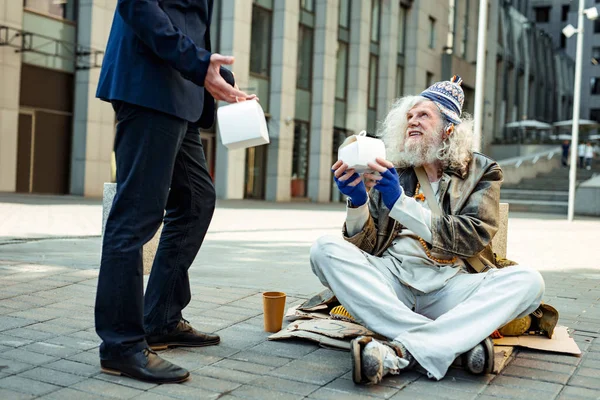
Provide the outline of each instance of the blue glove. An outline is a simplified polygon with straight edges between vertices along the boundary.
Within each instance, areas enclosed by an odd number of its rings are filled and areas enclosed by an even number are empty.
[[[355,186],[348,185],[355,180],[360,176],[356,171],[353,175],[346,180],[339,180],[334,174],[334,179],[341,193],[347,196],[351,199],[352,205],[358,207],[363,205],[367,202],[368,198],[365,184],[362,180]]]
[[[398,174],[394,168],[389,168],[388,170],[380,174],[381,178],[374,187],[374,189],[378,190],[381,194],[382,199],[387,208],[391,210],[396,202],[400,197],[403,191],[402,187],[400,186]]]

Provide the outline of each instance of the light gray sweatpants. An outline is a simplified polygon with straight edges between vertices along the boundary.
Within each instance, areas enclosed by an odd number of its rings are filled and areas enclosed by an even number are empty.
[[[403,344],[419,363],[426,370],[436,379],[442,379],[455,358],[471,349],[494,331],[513,319],[533,312],[540,304],[545,287],[543,279],[537,271],[523,266],[513,266],[477,274],[460,273],[449,280],[441,289],[425,294],[403,284],[381,263],[371,261],[376,257],[368,255],[341,237],[325,236],[317,240],[311,249],[310,258],[313,271],[324,285],[330,288],[352,316],[368,328],[392,340],[396,340]]]

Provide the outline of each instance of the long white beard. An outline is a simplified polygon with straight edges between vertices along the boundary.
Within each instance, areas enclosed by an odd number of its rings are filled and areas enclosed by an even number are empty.
[[[403,150],[399,152],[398,156],[396,158],[402,166],[413,166],[418,167],[427,164],[432,164],[438,161],[438,152],[441,147],[441,138],[438,139],[431,135],[424,135],[421,140],[410,140],[406,142]]]

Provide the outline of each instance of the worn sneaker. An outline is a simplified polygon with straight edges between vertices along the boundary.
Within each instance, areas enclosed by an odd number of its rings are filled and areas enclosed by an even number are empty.
[[[488,337],[485,340],[478,344],[462,356],[462,364],[464,369],[470,373],[476,375],[490,374],[492,372],[494,364],[494,348],[492,339]]]
[[[379,341],[367,336],[362,336],[351,341],[351,352],[353,363],[353,380],[356,384],[365,383],[369,385],[380,383],[384,376],[388,374],[399,374],[400,370],[408,368],[414,364],[414,359],[400,343]]]

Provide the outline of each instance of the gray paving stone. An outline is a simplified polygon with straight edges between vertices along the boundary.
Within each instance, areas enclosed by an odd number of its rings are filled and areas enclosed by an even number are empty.
[[[40,398],[44,400],[95,400],[100,398],[104,399],[109,397],[102,396],[99,394],[93,394],[84,392],[70,388],[64,388],[46,395]]]
[[[94,326],[93,316],[90,316],[85,320],[70,318],[65,318],[63,317],[50,320],[46,322],[46,324],[60,326],[60,327],[76,329],[78,331]]]
[[[254,380],[251,384],[252,386],[263,387],[272,390],[276,390],[288,393],[306,396],[320,388],[319,386],[301,382],[269,376],[264,376]]]
[[[118,385],[125,386],[144,391],[151,389],[157,386],[157,384],[148,383],[126,377],[113,375],[104,373],[101,373],[93,377],[94,379],[107,382]]]
[[[59,360],[48,364],[44,365],[44,367],[49,368],[56,370],[86,377],[90,377],[99,373],[100,373],[99,362],[97,366],[92,366],[85,364],[77,362],[66,360]]]
[[[366,385],[356,385],[350,380],[339,378],[324,386],[323,389],[327,389],[339,393],[340,398],[344,398],[350,394],[355,394],[387,399],[391,397],[398,392],[398,389],[393,387],[380,385],[374,385],[370,386]],[[314,393],[315,397],[319,397],[319,389]],[[419,382],[415,382],[414,384]]]
[[[29,319],[17,317],[5,316],[0,316],[0,332],[35,324],[37,321]]]
[[[83,351],[93,349],[98,347],[100,343],[97,339],[93,341],[73,336],[60,336],[54,337],[43,341],[50,344],[59,345],[78,350],[79,351]]]
[[[529,379],[526,379],[508,376],[504,376],[500,375],[495,378],[492,382],[493,385],[505,386],[510,387],[517,387],[530,390],[544,391],[552,393],[559,393],[563,386],[559,384],[547,382],[542,382]]]
[[[37,309],[33,309],[16,311],[8,315],[11,317],[24,318],[32,321],[39,322],[45,322],[56,317],[40,312],[38,307]]]
[[[571,376],[569,372],[569,374],[554,372],[537,369],[529,368],[513,365],[511,364],[501,372],[503,376],[508,376],[519,377],[542,381],[555,383],[566,384]]]
[[[72,386],[70,388],[97,395],[108,397],[122,398],[124,399],[133,397],[142,393],[142,391],[140,390],[96,379],[87,379]]]
[[[556,398],[559,392],[553,393],[545,391],[542,392],[538,391],[525,389],[521,388],[491,385],[490,384],[481,394],[495,397],[514,398],[518,399],[539,400],[551,400]]]
[[[572,374],[575,370],[575,366],[561,364],[550,362],[535,360],[521,358],[517,358],[511,362],[510,366],[516,366],[541,370],[561,373],[566,374]]]
[[[17,349],[13,349],[9,351],[2,353],[2,357],[5,358],[37,365],[49,363],[57,360],[57,357],[49,356],[42,354],[25,350],[22,347]]]
[[[600,390],[600,380],[598,377],[592,378],[584,376],[580,376],[574,375],[569,381],[568,386],[575,386],[587,388],[589,389]]]
[[[206,376],[218,379],[228,380],[229,381],[243,383],[248,383],[260,378],[260,375],[234,370],[224,368],[220,368],[215,366],[208,366],[197,370],[192,373],[192,380],[194,376]]]
[[[3,373],[14,374],[21,372],[25,370],[34,368],[34,366],[28,363],[20,362],[3,358],[0,358],[0,369]]]
[[[250,350],[247,351],[241,351],[229,357],[229,358],[237,360],[275,367],[279,367],[288,363],[293,359],[268,355]]]
[[[187,351],[180,349],[171,349],[173,350],[163,351],[158,354],[167,360],[191,371],[213,364],[222,359],[221,357],[211,356]]]
[[[22,372],[18,376],[51,384],[64,387],[72,385],[85,379],[84,377],[79,376],[59,371],[41,367],[40,367]]]
[[[596,400],[600,398],[600,395],[597,390],[586,389],[578,387],[566,386],[560,394],[559,399],[569,400],[572,399],[594,399]]]
[[[67,360],[73,361],[86,364],[93,366],[99,366],[99,355],[97,350],[92,352],[88,351],[82,352],[66,357]]]
[[[259,344],[251,348],[251,350],[257,352],[280,357],[298,359],[318,349],[320,346],[307,341],[284,340],[282,341],[267,341]]]
[[[571,356],[569,355],[555,354],[539,352],[519,351],[517,358],[522,358],[543,361],[554,363],[565,364],[575,366],[579,365],[581,361],[581,357]]]
[[[352,392],[341,393],[336,390],[325,388],[321,388],[316,391],[307,397],[308,399],[327,400],[337,400],[341,399],[348,400],[359,400],[376,399],[379,397],[374,397]]]
[[[64,337],[70,338],[74,338],[83,339],[84,341],[97,343],[98,345],[101,341],[101,340],[98,336],[95,331],[95,328],[87,328],[92,330],[82,330],[71,334]]]
[[[576,371],[575,376],[581,376],[600,379],[600,370],[598,369],[581,367]]]
[[[221,341],[230,347],[241,349],[246,349],[256,345],[265,341],[269,335],[261,329],[252,325],[242,323],[217,331],[221,338]]]
[[[581,363],[581,367],[591,368],[600,370],[600,360],[592,359],[584,359]]]
[[[216,357],[220,359],[229,357],[241,351],[235,348],[230,347],[220,344],[216,346],[196,347],[184,347],[180,348],[180,350],[196,354],[200,354],[205,356],[209,356]]]
[[[27,344],[31,343],[31,341],[40,341],[48,339],[56,336],[56,334],[41,331],[33,329],[25,328],[19,328],[17,329],[9,330],[2,333],[17,338],[25,339],[29,342]]]
[[[67,335],[71,334],[82,329],[79,329],[60,325],[52,324],[46,322],[44,323],[38,323],[33,325],[29,325],[29,329],[37,330],[42,332],[51,333],[55,335],[53,336]]]
[[[265,400],[292,400],[301,399],[305,396],[287,393],[249,385],[244,385],[230,393],[234,396],[238,396],[246,399]]]
[[[36,398],[36,396],[29,394],[21,393],[14,391],[6,389],[0,388],[0,399],[13,400],[21,400],[32,399]]]
[[[30,340],[20,338],[2,333],[1,335],[0,333],[0,345],[1,345],[14,348],[21,347],[31,343],[33,342]]]
[[[202,389],[205,390],[219,393],[223,393],[231,391],[237,388],[242,385],[242,383],[234,382],[228,380],[220,379],[213,378],[204,376],[198,376],[194,374],[190,380],[184,382],[184,385]]]
[[[220,395],[219,393],[207,391],[196,387],[188,386],[181,384],[161,385],[146,392],[146,393],[155,394],[184,399],[218,399]]]
[[[176,397],[171,397],[155,393],[147,392],[143,392],[143,393],[139,395],[132,398],[132,399],[141,400],[172,400]],[[223,399],[223,397],[220,397],[219,400]]]
[[[8,389],[19,392],[33,395],[38,396],[52,392],[60,389],[60,387],[58,386],[42,382],[18,376],[10,376],[0,380],[0,388]]]
[[[263,365],[251,362],[242,361],[231,359],[225,359],[214,364],[215,367],[222,368],[251,373],[263,375],[271,371],[274,367],[266,365]]]
[[[62,345],[45,342],[38,342],[19,348],[21,349],[42,354],[61,358],[65,358],[73,354],[77,354],[80,350],[68,347]]]
[[[306,364],[302,366],[299,364],[291,365],[294,363],[290,363],[286,365],[273,370],[269,372],[269,375],[291,380],[309,383],[316,385],[324,385],[340,377],[346,373],[346,371],[332,370],[321,370],[312,368],[314,364]]]

